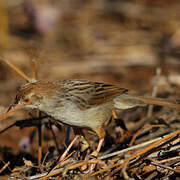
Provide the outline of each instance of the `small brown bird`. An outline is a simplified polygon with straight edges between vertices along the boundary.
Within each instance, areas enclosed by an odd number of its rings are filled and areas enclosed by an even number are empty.
[[[97,152],[101,151],[100,150],[105,136],[104,125],[112,116],[112,112],[114,108],[121,109],[128,109],[137,106],[144,106],[148,104],[152,105],[167,106],[167,107],[180,109],[180,105],[160,99],[143,97],[132,95],[127,94],[127,90],[113,85],[85,80],[71,79],[66,80],[49,82],[45,81],[38,81],[26,84],[21,87],[18,92],[14,104],[8,109],[11,110],[23,105],[26,108],[31,108],[29,109],[37,108],[41,111],[52,117],[56,120],[68,125],[72,126],[75,131],[79,130],[83,128],[89,129],[93,131],[98,135],[99,139],[99,143],[97,148]],[[80,135],[77,134],[61,158],[62,160],[70,148]]]

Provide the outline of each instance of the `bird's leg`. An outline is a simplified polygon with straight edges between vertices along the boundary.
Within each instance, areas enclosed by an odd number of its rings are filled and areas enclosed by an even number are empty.
[[[70,150],[74,143],[79,139],[81,139],[79,138],[83,136],[81,135],[84,135],[82,131],[83,130],[77,127],[72,127],[75,135],[74,139],[72,141],[68,146],[62,155],[61,154],[60,161],[64,159],[67,154]],[[85,139],[84,140],[85,142]]]
[[[59,161],[62,161],[66,156],[69,151],[75,142],[79,139],[80,135],[75,135],[74,139],[72,141],[69,145],[61,156]]]
[[[99,127],[95,129],[93,129],[97,134],[99,138],[98,146],[97,147],[96,151],[94,151],[91,155],[97,158],[98,156],[104,141],[105,135],[106,134],[104,129],[102,128],[104,127],[99,126],[101,127]],[[95,164],[91,164],[88,170],[88,173],[92,173],[93,169],[95,168]]]
[[[104,138],[100,139],[99,140],[98,145],[96,151],[95,151],[91,154],[96,157],[97,157],[99,153],[101,148],[104,141]]]
[[[97,134],[99,138],[99,141],[96,151],[95,151],[91,154],[94,155],[96,157],[97,157],[101,149],[102,145],[104,141],[105,136],[106,134],[104,129],[102,128],[104,127],[99,126],[98,128],[94,129],[93,129]]]

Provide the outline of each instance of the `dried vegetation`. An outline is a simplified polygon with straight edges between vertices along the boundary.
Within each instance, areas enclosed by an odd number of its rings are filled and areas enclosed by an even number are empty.
[[[98,1],[92,0],[87,1],[73,0],[50,1],[34,0],[25,1],[20,0],[6,1],[0,0],[0,7],[0,108],[0,114],[4,113],[13,100],[17,89],[20,85],[33,78],[52,80],[71,78],[79,78],[112,83],[129,89],[131,93],[171,99],[178,102],[180,95],[180,2],[168,0],[144,0],[120,1],[102,0]],[[144,179],[148,180],[155,179],[180,179],[180,114],[177,110],[158,107],[146,107],[117,112],[119,116],[106,127],[107,135],[103,148],[98,159],[89,159],[88,155],[97,145],[96,136],[86,133],[89,139],[91,149],[83,145],[76,144],[64,161],[57,163],[58,158],[64,150],[64,142],[68,139],[65,126],[58,124],[51,119],[36,111],[34,112],[20,111],[13,114],[8,118],[0,122],[0,174],[2,178],[33,179],[103,179]],[[25,74],[20,76],[9,67],[2,59],[11,63]],[[96,168],[92,174],[85,174],[88,164],[96,163]],[[69,138],[73,137],[72,131]]]

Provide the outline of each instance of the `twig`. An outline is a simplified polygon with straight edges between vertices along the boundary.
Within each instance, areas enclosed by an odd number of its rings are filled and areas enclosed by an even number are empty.
[[[148,124],[144,125],[141,129],[137,131],[131,140],[130,144],[128,145],[131,146],[134,144],[134,143],[136,139],[142,132],[144,130],[147,128],[159,127],[163,127],[166,126],[161,124],[159,125],[155,125]]]
[[[158,171],[155,171],[149,175],[146,179],[146,180],[150,180],[155,179],[155,178],[158,174]]]
[[[38,163],[39,167],[41,167],[40,164],[41,166],[42,152],[42,126],[41,121],[39,121],[38,128]],[[30,49],[30,53],[32,58],[31,60],[32,72],[32,77],[37,80],[38,80],[38,68],[36,59],[32,49]],[[41,117],[41,113],[38,108],[36,111],[36,117],[39,118]]]
[[[62,165],[64,161],[68,159],[70,157],[76,152],[74,151],[72,152],[61,161],[59,163],[59,157],[58,159],[58,163],[55,167],[50,170],[48,174],[49,174],[54,170]]]
[[[3,59],[3,58],[0,57],[0,60],[7,64],[9,66],[18,74],[29,82],[30,82],[34,81],[26,75],[14,65],[8,61]]]
[[[100,162],[97,160],[88,160],[90,161],[85,161],[70,165],[69,167],[65,168],[53,169],[53,170],[50,174],[47,172],[40,174],[28,177],[27,179],[32,180],[32,179],[36,179],[40,180],[47,179],[47,178],[58,174],[63,172],[63,170],[70,170],[75,169],[79,167],[83,166],[87,164],[94,164]]]
[[[178,169],[174,169],[168,166],[160,164],[151,159],[151,164],[157,166],[161,167],[165,169],[168,169],[177,173],[180,173],[180,171]]]
[[[9,166],[10,162],[8,162],[0,169],[0,173],[1,173]]]
[[[165,136],[159,140],[147,147],[140,151],[135,152],[134,154],[129,157],[125,159],[124,160],[112,165],[105,168],[96,172],[91,174],[91,176],[94,176],[100,173],[102,173],[108,170],[118,166],[122,166],[122,164],[131,161],[129,160],[134,160],[132,159],[139,157],[137,156],[141,156],[157,146],[158,145],[164,141],[166,141],[166,140],[175,136],[180,135],[180,130],[178,131],[176,131],[170,134]]]
[[[142,154],[140,155],[138,159],[132,162],[131,161],[131,165],[135,164],[141,160],[148,156],[154,152],[159,150],[161,148],[167,144],[168,144],[177,139],[178,138],[180,133],[175,136],[167,135],[166,137],[170,136],[169,137],[167,140],[167,138],[163,138],[165,139],[159,143],[159,144],[155,145],[153,144],[149,146],[152,148]]]
[[[156,76],[153,88],[152,93],[152,97],[156,97],[157,92],[158,88],[158,84],[161,73],[161,68],[157,68],[156,71]],[[148,109],[147,116],[148,118],[152,116],[153,106],[154,105],[150,105]]]
[[[142,148],[159,140],[163,138],[160,137],[155,139],[154,139],[147,142],[142,143],[137,145],[135,145],[131,147],[118,151],[108,154],[102,156],[97,159],[101,160],[106,159],[114,156],[126,153],[126,152]]]
[[[60,151],[60,149],[57,141],[56,136],[52,127],[52,125],[51,121],[49,121],[50,129],[53,136],[54,141],[57,149],[58,151],[59,153]]]
[[[123,165],[121,173],[123,176],[125,180],[130,180],[133,179],[129,177],[126,171],[126,170],[128,166],[128,162],[129,164],[128,160],[127,162],[123,164]],[[119,171],[119,168],[118,169]],[[111,176],[112,176],[112,175],[111,174]]]
[[[38,121],[38,164],[40,167],[42,156],[42,126],[41,121]],[[37,118],[41,117],[41,113],[38,109],[36,112],[36,116]]]
[[[31,61],[32,73],[32,77],[37,80],[38,78],[38,65],[39,57],[39,53],[35,48],[31,47],[29,53],[31,57]]]
[[[71,127],[67,126],[65,140],[65,147],[67,147],[69,143],[69,140],[71,131]]]
[[[37,126],[37,123],[33,123],[34,119],[36,121],[37,120],[41,120],[48,117],[49,116],[42,116],[44,117],[36,118],[32,118],[20,120],[18,120],[7,127],[0,131],[0,135],[1,134],[9,129],[14,126],[16,126],[20,128],[21,129],[25,127],[28,127]]]
[[[39,179],[40,180],[47,179],[49,177],[54,175],[54,173],[55,169],[56,169],[62,165],[64,161],[68,159],[68,158],[72,156],[73,153],[74,155],[74,151],[66,157],[61,161],[59,162],[61,163],[59,163],[49,171],[46,175]],[[60,172],[59,171],[59,173],[60,173]]]
[[[156,160],[157,163],[166,163],[171,161],[175,161],[175,160],[180,162],[180,156],[176,157],[166,159],[159,161]],[[180,148],[180,147],[179,146],[179,148]]]

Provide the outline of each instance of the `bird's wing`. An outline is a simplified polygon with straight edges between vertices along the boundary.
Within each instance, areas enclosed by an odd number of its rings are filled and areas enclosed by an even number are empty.
[[[127,90],[123,88],[119,88],[118,86],[102,83],[99,83],[95,82],[94,85],[94,91],[91,98],[88,101],[89,104],[92,105],[97,105],[107,102],[111,101],[112,99],[126,92],[127,92]]]
[[[102,83],[89,81],[85,80],[67,80],[69,81],[64,81],[64,82],[68,88],[64,89],[64,91],[67,97],[67,100],[70,99],[75,103],[76,103],[79,108],[82,109],[86,109],[91,107],[92,106],[99,105],[110,101],[114,98],[122,94],[127,92],[127,90],[123,88],[119,88],[118,86]]]

